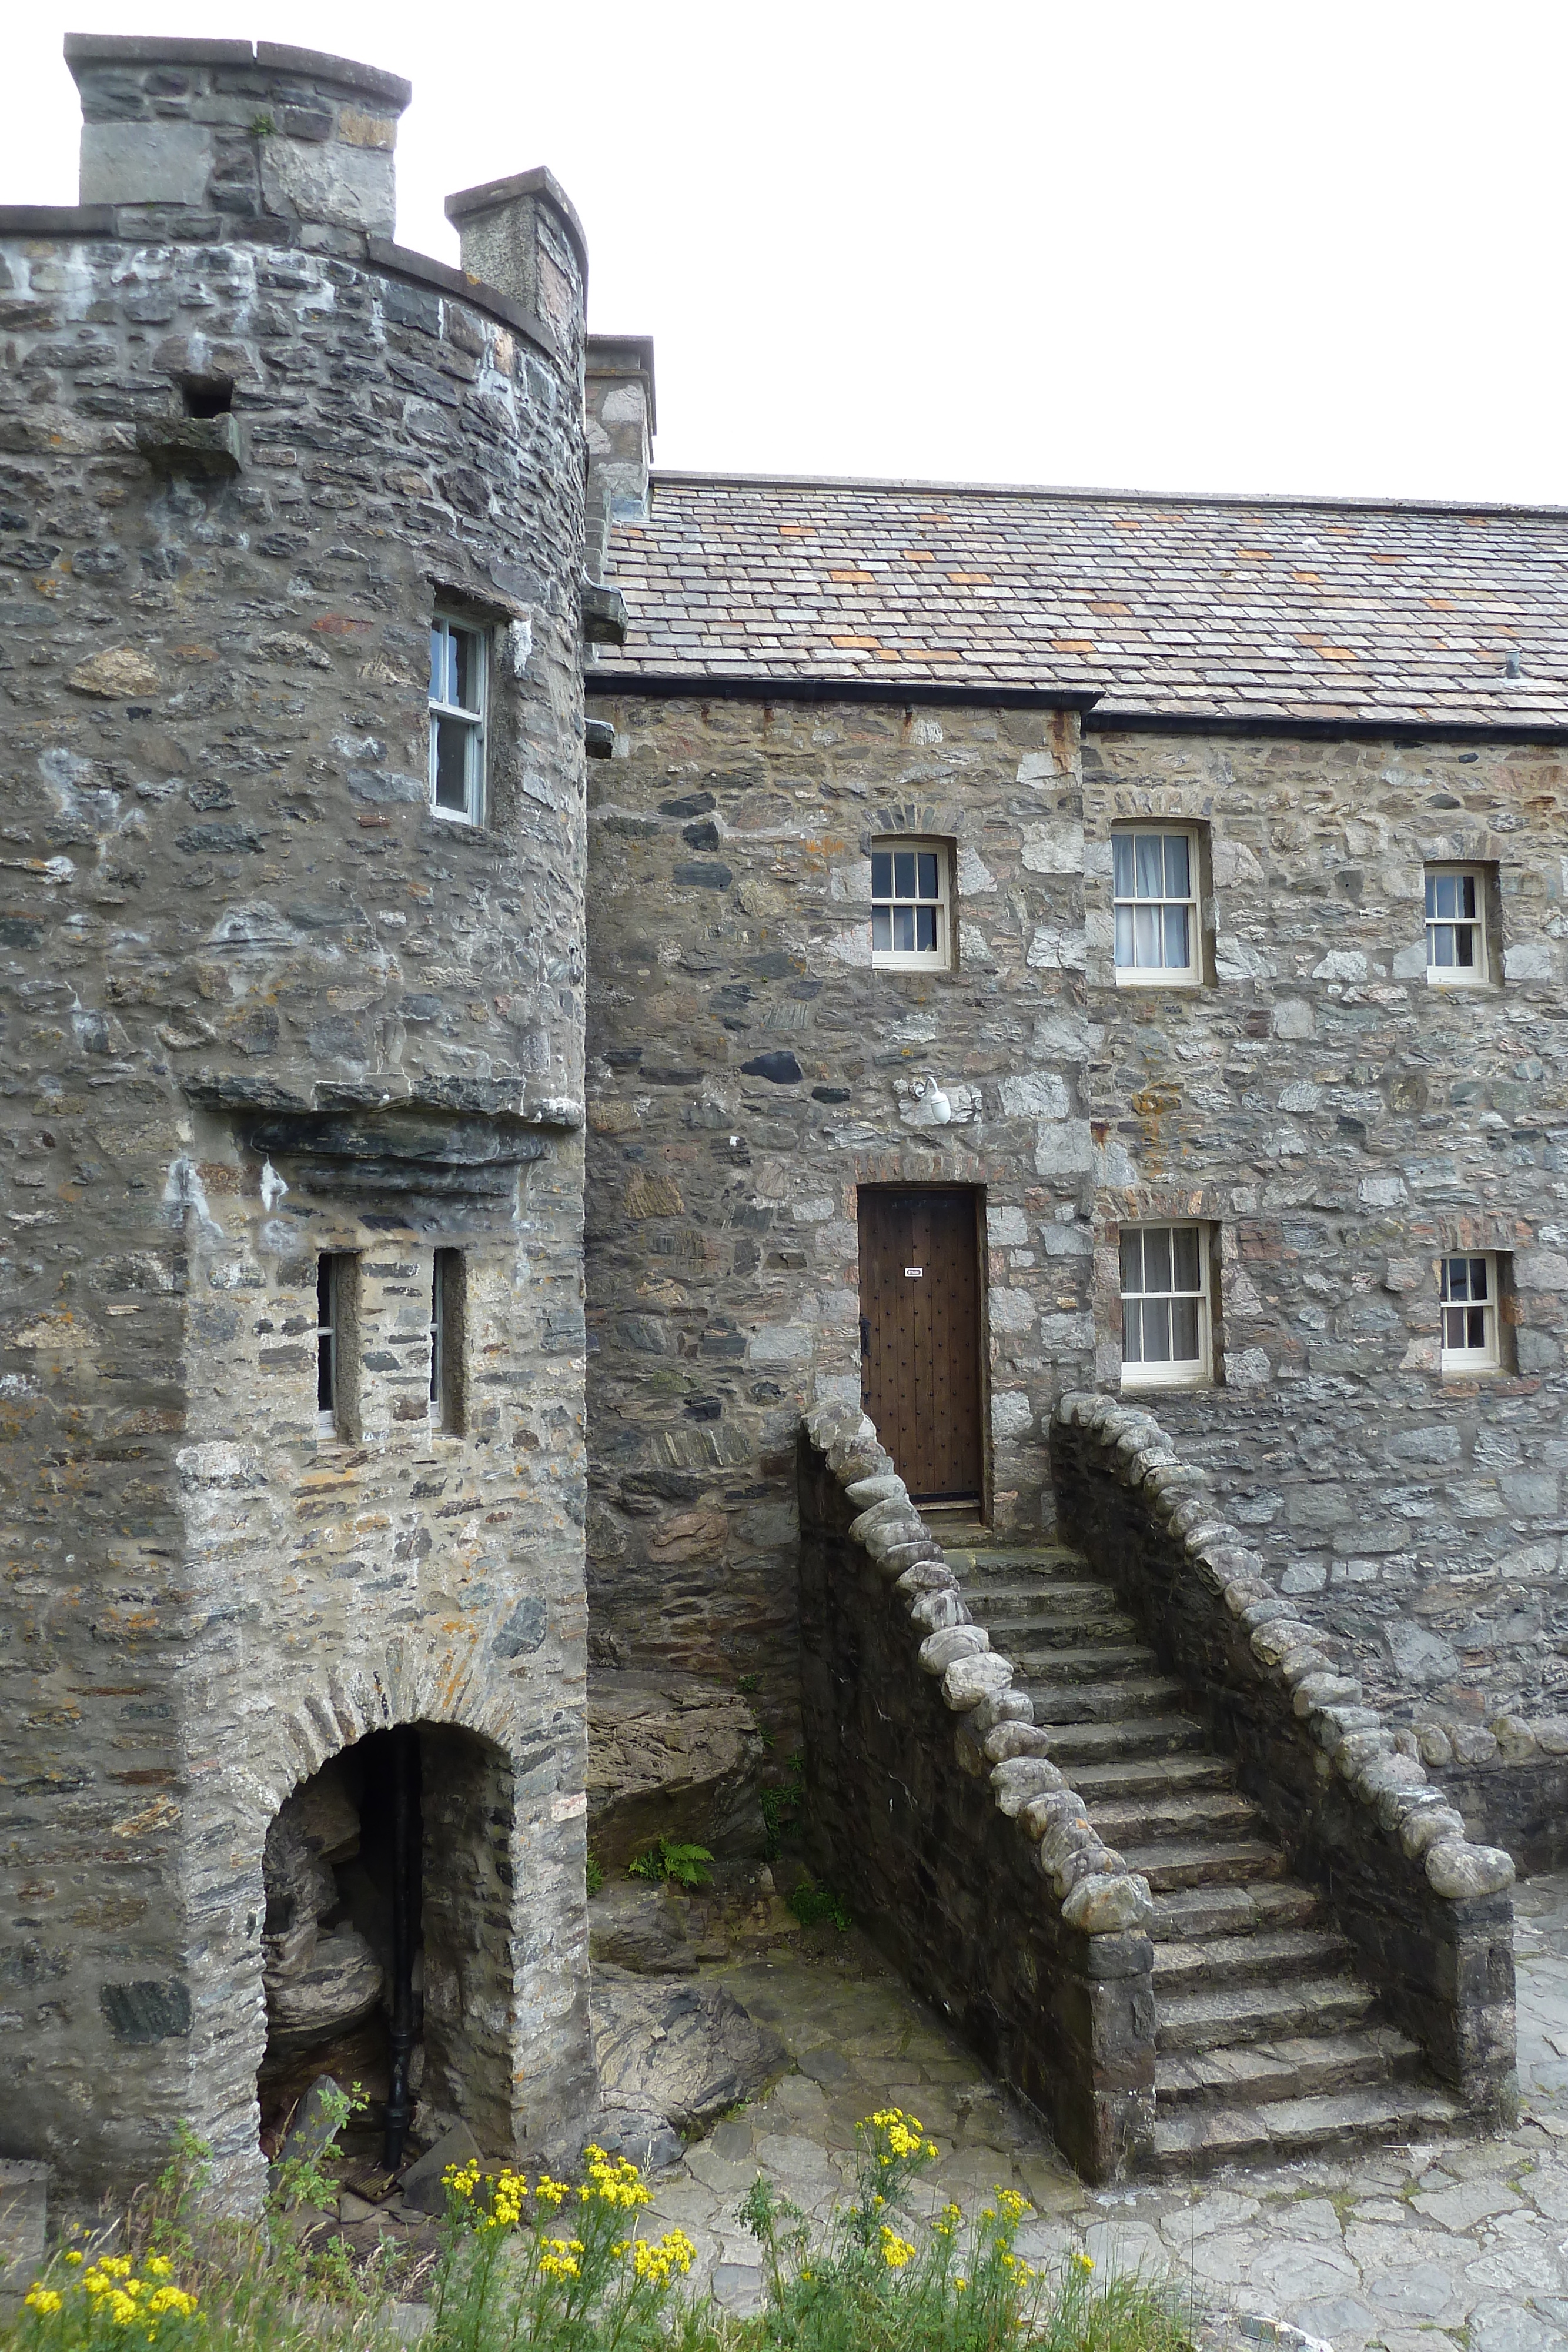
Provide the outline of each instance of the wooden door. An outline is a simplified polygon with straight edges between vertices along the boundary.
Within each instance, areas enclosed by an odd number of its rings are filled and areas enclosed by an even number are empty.
[[[862,1402],[915,1500],[978,1500],[983,1487],[977,1195],[969,1190],[861,1189],[859,1196]]]

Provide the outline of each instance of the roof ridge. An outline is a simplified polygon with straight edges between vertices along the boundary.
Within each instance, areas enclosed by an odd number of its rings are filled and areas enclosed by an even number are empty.
[[[1568,521],[1568,506],[1477,499],[1469,500],[1273,492],[1164,491],[1099,487],[779,473],[722,469],[707,471],[654,467],[650,477],[652,485],[902,491],[927,495],[1034,499],[1041,500],[1113,501],[1192,509],[1208,507],[1342,512],[1375,512],[1469,516],[1479,514]]]

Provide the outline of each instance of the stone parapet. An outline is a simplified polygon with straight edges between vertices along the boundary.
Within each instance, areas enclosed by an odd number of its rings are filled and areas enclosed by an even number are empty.
[[[860,1921],[921,1992],[938,2004],[998,2076],[1048,2116],[1060,2147],[1089,2179],[1109,2179],[1136,2168],[1149,2143],[1154,2116],[1155,2014],[1149,1888],[1091,1827],[1082,1801],[1046,1758],[1028,1696],[1012,1689],[1013,1669],[970,1619],[955,1578],[866,1417],[852,1403],[826,1402],[807,1416],[800,1447],[802,1672],[810,1824],[818,1866],[846,1896]]]
[[[1213,1503],[1204,1472],[1182,1461],[1151,1413],[1100,1394],[1067,1394],[1057,1406],[1051,1433],[1052,1469],[1061,1528],[1116,1584],[1166,1664],[1207,1707],[1216,1742],[1238,1757],[1242,1785],[1284,1841],[1294,1873],[1322,1888],[1392,2019],[1423,2043],[1433,2068],[1482,2122],[1504,2119],[1515,2105],[1511,1861],[1507,1852],[1469,1842],[1461,1818],[1390,1729],[1261,1573],[1260,1559]]]

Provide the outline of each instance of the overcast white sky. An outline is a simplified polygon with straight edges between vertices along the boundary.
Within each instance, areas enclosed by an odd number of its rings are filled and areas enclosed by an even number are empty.
[[[448,1],[346,0],[13,0],[5,12],[6,137],[0,150],[0,201],[75,201],[78,110],[59,49],[65,28],[276,37],[377,62],[413,79],[399,149],[401,241],[455,260],[442,195],[488,176],[547,162],[575,201],[591,239],[591,324],[656,337],[661,465],[1200,489],[1321,491],[1565,502],[1563,110],[1568,14],[1559,0],[1491,8],[1400,0],[1089,0],[739,5],[739,0]]]

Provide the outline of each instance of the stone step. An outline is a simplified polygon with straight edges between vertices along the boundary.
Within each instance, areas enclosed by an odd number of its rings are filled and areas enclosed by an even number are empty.
[[[1322,1900],[1315,1892],[1288,1878],[1225,1885],[1191,1885],[1156,1893],[1155,1916],[1151,1933],[1156,1947],[1170,1942],[1259,1935],[1316,1924],[1324,1915]]]
[[[1169,1838],[1187,1843],[1203,1838],[1223,1843],[1257,1834],[1261,1826],[1260,1815],[1251,1801],[1236,1790],[1173,1789],[1163,1794],[1150,1790],[1134,1794],[1092,1799],[1080,1787],[1094,1826],[1111,1845],[1121,1847],[1130,1843],[1142,1846]]]
[[[1155,2116],[1151,2162],[1155,2171],[1189,2173],[1232,2161],[1281,2160],[1323,2147],[1351,2143],[1418,2138],[1465,2131],[1472,2126],[1464,2109],[1444,2092],[1414,2085],[1375,2085],[1324,2095],[1229,2106],[1177,2108]]]
[[[1277,1879],[1285,1876],[1285,1860],[1279,1847],[1261,1840],[1245,1839],[1224,1844],[1205,1842],[1122,1848],[1130,1870],[1146,1877],[1152,1892],[1164,1892],[1174,1888],[1249,1885],[1259,1879]]]
[[[1109,1590],[1104,1579],[1094,1579],[1082,1554],[1063,1547],[1021,1547],[968,1546],[945,1540],[939,1529],[935,1530],[956,1573],[966,1579],[972,1575],[1027,1573],[1042,1577],[1071,1576]]]
[[[1269,1929],[1197,1940],[1174,1940],[1158,1943],[1154,1954],[1154,1983],[1157,1998],[1246,1981],[1264,1975],[1277,1983],[1295,1975],[1320,1976],[1351,1966],[1354,1950],[1346,1939],[1329,1927]]]
[[[1221,2046],[1207,2052],[1159,2054],[1155,2069],[1156,2111],[1202,2105],[1229,2106],[1324,2095],[1365,2086],[1415,2081],[1424,2065],[1421,2047],[1390,2026],[1377,2025],[1341,2032]]]
[[[1129,1801],[1145,1790],[1162,1795],[1177,1791],[1231,1789],[1235,1786],[1236,1769],[1229,1759],[1211,1753],[1197,1752],[1129,1757],[1075,1765],[1071,1783],[1087,1802]]]
[[[1082,1722],[1119,1722],[1125,1732],[1130,1717],[1167,1716],[1185,1695],[1181,1685],[1165,1676],[1131,1675],[1113,1680],[1068,1684],[1040,1680],[1030,1675],[1020,1676],[1022,1685],[1033,1702],[1036,1722],[1049,1728],[1051,1725]]]
[[[998,1647],[1006,1649],[1012,1641],[1026,1641],[1052,1645],[1087,1640],[1143,1644],[1142,1628],[1100,1591],[1080,1598],[1076,1588],[1068,1588],[1069,1598],[1060,1601],[1048,1586],[1039,1594],[991,1593],[965,1583],[961,1592],[974,1620],[988,1628]]]
[[[1197,2053],[1244,2043],[1335,2032],[1366,2021],[1376,1998],[1370,1989],[1347,1974],[1299,1979],[1281,1983],[1247,1983],[1156,1999],[1155,2043],[1159,2053]]]
[[[1137,1678],[1159,1677],[1159,1662],[1153,1650],[1136,1643],[1053,1647],[1027,1642],[1003,1643],[990,1628],[993,1647],[1009,1659],[1026,1679],[1047,1685],[1074,1686]]]
[[[1049,1735],[1049,1756],[1074,1785],[1077,1765],[1159,1758],[1166,1755],[1207,1751],[1207,1732],[1201,1723],[1174,1711],[1131,1719],[1120,1718],[1051,1723],[1037,1710],[1036,1720]]]

